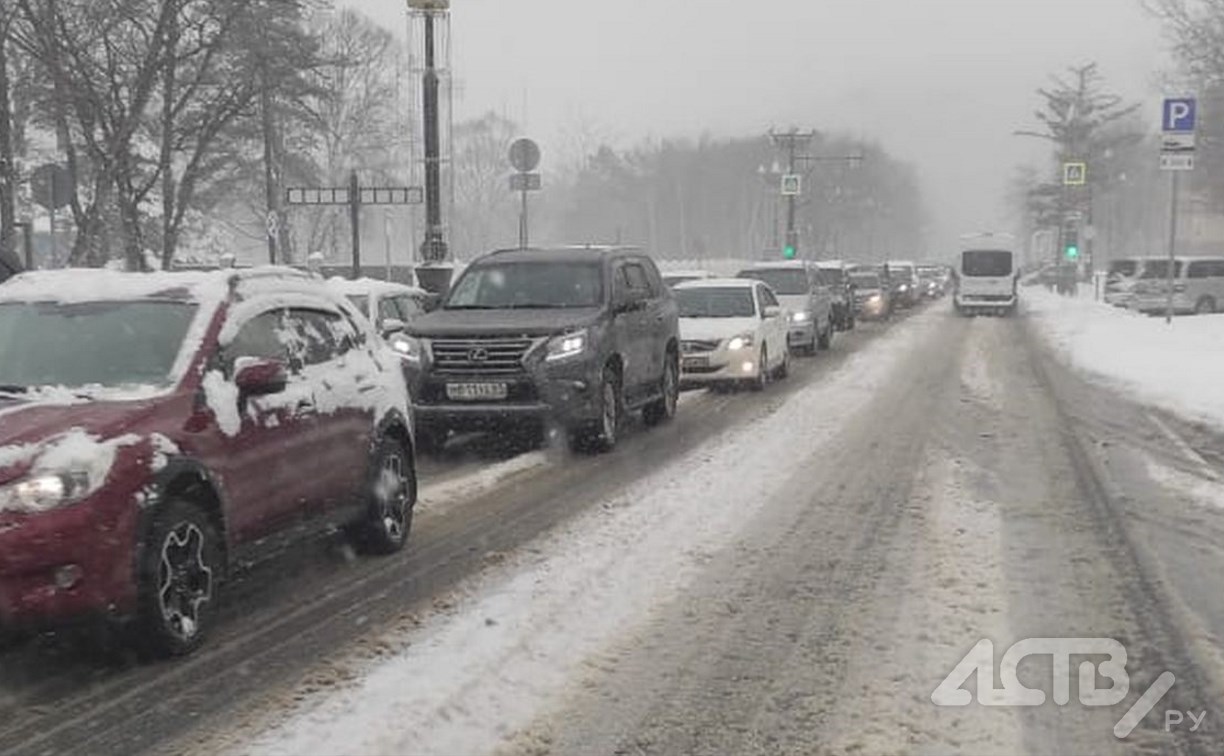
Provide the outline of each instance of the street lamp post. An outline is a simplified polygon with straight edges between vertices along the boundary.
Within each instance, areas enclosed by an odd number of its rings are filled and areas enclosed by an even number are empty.
[[[422,75],[422,106],[425,180],[425,231],[421,249],[423,264],[417,267],[417,280],[420,286],[436,293],[444,293],[449,287],[452,270],[446,263],[448,251],[443,224],[441,166],[442,162],[437,33],[437,26],[448,21],[450,0],[407,0],[411,12],[422,17],[423,27],[424,68]]]

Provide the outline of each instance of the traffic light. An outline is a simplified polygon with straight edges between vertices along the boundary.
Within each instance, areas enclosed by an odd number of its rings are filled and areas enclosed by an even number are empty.
[[[786,236],[786,241],[783,253],[784,259],[788,260],[792,260],[796,259],[799,245],[799,232],[796,230],[788,230]]]
[[[1070,228],[1066,230],[1064,237],[1064,259],[1068,262],[1078,262],[1080,254],[1078,233],[1078,229]]]

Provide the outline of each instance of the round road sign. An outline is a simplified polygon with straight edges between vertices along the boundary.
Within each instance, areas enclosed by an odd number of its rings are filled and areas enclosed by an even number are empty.
[[[541,152],[537,143],[530,139],[522,138],[512,143],[509,153],[509,161],[516,170],[522,173],[534,171],[538,167],[541,157]]]

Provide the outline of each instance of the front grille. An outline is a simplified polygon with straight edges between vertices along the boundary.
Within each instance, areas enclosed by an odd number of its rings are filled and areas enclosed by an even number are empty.
[[[681,342],[681,348],[683,353],[688,354],[711,352],[716,350],[720,343],[719,341],[699,340],[687,340]]]
[[[476,338],[472,339],[441,339],[430,343],[435,373],[442,375],[485,376],[513,376],[523,373],[523,359],[534,343],[529,339],[509,339]]]

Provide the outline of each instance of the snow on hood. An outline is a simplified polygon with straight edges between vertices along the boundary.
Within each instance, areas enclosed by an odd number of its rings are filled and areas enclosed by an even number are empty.
[[[84,487],[76,492],[77,497],[86,497],[93,494],[105,484],[119,448],[138,444],[142,439],[133,433],[104,441],[80,428],[74,428],[37,446],[6,447],[0,452],[10,463],[1,467],[12,467],[16,465],[33,463],[26,476],[49,475],[71,473],[83,476]],[[0,512],[5,508],[6,500],[0,497]]]
[[[743,334],[756,331],[761,321],[756,318],[748,317],[744,318],[680,318],[679,327],[681,339],[688,341],[694,340],[703,341],[723,340],[730,339]]]

